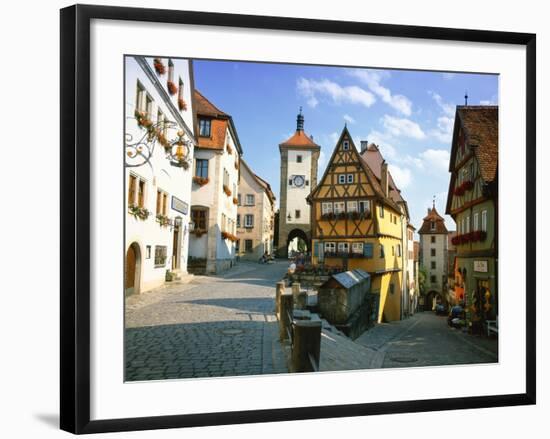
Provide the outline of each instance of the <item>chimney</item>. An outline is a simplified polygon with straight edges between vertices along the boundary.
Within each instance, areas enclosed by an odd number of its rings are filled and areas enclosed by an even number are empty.
[[[381,165],[381,184],[384,195],[385,196],[387,197],[389,193],[388,178],[388,165],[386,161],[384,160]]]
[[[360,145],[361,149],[360,150],[361,154],[365,152],[367,150],[368,146],[368,140],[361,140]]]

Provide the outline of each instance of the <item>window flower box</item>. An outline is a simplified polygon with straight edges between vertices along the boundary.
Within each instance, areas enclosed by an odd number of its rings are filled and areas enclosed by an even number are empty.
[[[157,214],[156,217],[157,221],[161,226],[165,227],[170,226],[172,225],[172,221],[168,216],[160,214]]]
[[[166,72],[166,68],[161,59],[159,58],[154,58],[154,62],[153,62],[156,73],[160,76],[164,75]]]
[[[223,190],[224,192],[228,197],[232,195],[232,193],[228,186],[227,185],[223,185]]]
[[[138,219],[145,220],[149,217],[150,213],[147,208],[136,206],[138,205],[130,205],[128,208],[130,215],[131,213],[134,217]]]
[[[193,178],[193,182],[198,185],[201,186],[203,186],[209,183],[209,178],[207,177],[194,176]]]
[[[238,241],[238,237],[228,232],[222,231],[221,233],[222,239],[232,241],[230,242],[234,242]]]
[[[174,95],[177,93],[178,89],[175,83],[171,81],[167,81],[167,88],[170,95]]]

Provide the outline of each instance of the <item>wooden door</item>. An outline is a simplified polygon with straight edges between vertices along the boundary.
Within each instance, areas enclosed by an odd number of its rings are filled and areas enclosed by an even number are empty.
[[[174,225],[173,242],[172,263],[172,269],[174,270],[179,268],[179,227],[176,225],[175,227]]]
[[[127,290],[135,287],[136,261],[136,254],[133,244],[128,249],[126,257],[126,264],[125,283],[125,287]]]

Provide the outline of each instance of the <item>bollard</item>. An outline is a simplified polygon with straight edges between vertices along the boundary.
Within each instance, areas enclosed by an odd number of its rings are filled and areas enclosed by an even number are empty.
[[[294,306],[296,307],[298,303],[298,297],[300,293],[300,284],[298,283],[292,283],[291,290],[292,288],[292,293],[294,300]]]
[[[279,309],[280,313],[279,326],[279,332],[280,340],[283,341],[289,339],[288,333],[291,329],[292,321],[291,317],[288,315],[292,316],[293,308],[293,297],[291,293],[282,292],[279,297]]]
[[[296,310],[297,309],[303,310],[307,309],[308,299],[307,290],[302,290],[304,291],[300,291],[296,297],[294,297]]]
[[[285,282],[286,281],[278,281],[276,285],[276,289],[275,308],[275,312],[278,318],[280,319],[279,309],[280,295],[285,292],[286,287]]]
[[[291,368],[291,372],[310,372],[317,371],[319,367],[321,335],[322,322],[319,320],[294,320],[293,325],[294,327]]]

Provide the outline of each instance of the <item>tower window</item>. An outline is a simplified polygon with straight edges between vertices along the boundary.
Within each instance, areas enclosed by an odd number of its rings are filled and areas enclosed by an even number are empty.
[[[431,256],[434,257],[436,256],[436,250],[437,249],[433,248],[431,249],[430,250]]]
[[[436,226],[434,221],[431,221],[431,222],[430,226],[432,231],[435,231],[436,230]]]
[[[296,160],[297,163],[302,163],[302,155],[297,155]]]
[[[431,238],[431,243],[435,243],[436,241],[436,237],[434,236],[429,237]]]
[[[295,219],[300,219],[301,217],[301,211],[299,210],[295,210]]]

